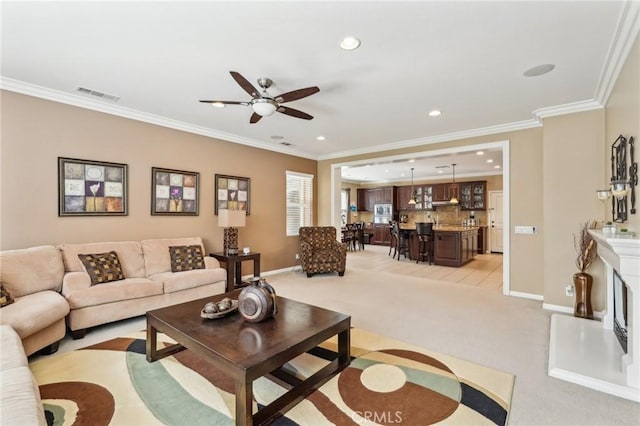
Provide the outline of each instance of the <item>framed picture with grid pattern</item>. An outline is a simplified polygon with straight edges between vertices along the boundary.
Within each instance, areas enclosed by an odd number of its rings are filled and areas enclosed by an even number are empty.
[[[215,214],[217,215],[219,209],[240,210],[246,211],[247,216],[250,214],[250,178],[217,174],[215,174]]]
[[[152,167],[152,182],[151,215],[165,215],[196,216],[199,214],[199,173],[186,171]]]

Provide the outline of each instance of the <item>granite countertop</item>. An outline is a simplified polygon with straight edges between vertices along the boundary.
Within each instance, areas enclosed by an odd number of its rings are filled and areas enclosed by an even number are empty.
[[[478,230],[482,225],[469,226],[455,225],[447,225],[443,224],[443,225],[432,226],[434,231],[459,231],[474,230]],[[410,231],[416,229],[415,225],[409,224],[400,224],[400,230],[406,230]]]

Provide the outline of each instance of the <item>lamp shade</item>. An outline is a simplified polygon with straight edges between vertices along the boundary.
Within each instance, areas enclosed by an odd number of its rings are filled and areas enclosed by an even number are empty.
[[[218,226],[227,228],[230,227],[244,227],[246,224],[246,212],[243,210],[234,210],[220,209],[218,212]]]

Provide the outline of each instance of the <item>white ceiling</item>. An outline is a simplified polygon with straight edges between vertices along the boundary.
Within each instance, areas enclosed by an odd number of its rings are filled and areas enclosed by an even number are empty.
[[[628,14],[637,14],[637,5],[625,1],[445,2],[313,2],[305,1],[273,2],[14,2],[2,1],[2,88],[255,146],[316,159],[324,159],[539,125],[539,117],[557,111],[601,107],[612,73],[607,67],[618,50],[613,47],[629,29],[620,25]],[[230,106],[220,109],[198,102],[199,98],[248,101],[249,97],[230,76],[229,70],[238,71],[254,85],[259,77],[273,78],[272,95],[314,85],[321,89],[316,95],[286,104],[315,116],[310,122],[277,113],[249,125],[250,107]],[[545,63],[556,64],[552,73],[533,78],[523,77],[524,70]],[[361,38],[362,46],[353,52],[339,49],[339,41],[348,34]],[[76,92],[79,86],[120,97],[116,103]],[[442,116],[433,118],[426,114],[433,109],[442,110]]]

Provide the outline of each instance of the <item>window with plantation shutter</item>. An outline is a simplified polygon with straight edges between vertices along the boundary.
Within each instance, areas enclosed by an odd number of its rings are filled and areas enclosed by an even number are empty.
[[[313,175],[288,171],[286,173],[286,236],[295,236],[299,235],[299,228],[303,226],[312,226],[313,187]]]

